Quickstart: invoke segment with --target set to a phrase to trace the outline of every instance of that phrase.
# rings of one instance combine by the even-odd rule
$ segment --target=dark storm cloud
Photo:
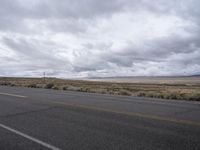
[[[26,0],[14,0],[16,1],[8,0],[3,0],[0,2],[1,6],[1,16],[6,16],[10,17],[14,16],[18,18],[49,18],[68,18],[93,17],[97,15],[108,14],[113,12],[113,11],[121,9],[120,1],[116,0],[108,0],[110,1],[104,0],[100,1],[94,0],[81,0],[83,1],[75,0],[61,0],[57,1],[53,0],[34,1]]]
[[[141,11],[146,10],[156,12],[165,14],[173,14],[178,15],[184,17],[188,19],[195,19],[195,21],[199,21],[200,12],[199,8],[200,2],[197,0],[188,0],[190,1],[182,0],[184,1],[176,0],[171,1],[161,0],[152,0],[154,1],[144,0],[139,1],[133,0],[100,0],[102,1],[96,0],[58,0],[60,1],[52,0],[45,0],[41,1],[37,0],[33,1],[27,0],[14,0],[16,1],[8,0],[2,0],[0,3],[0,16],[2,20],[1,22],[1,26],[8,27],[8,25],[12,26],[12,23],[22,23],[23,19],[37,19],[35,20],[44,19],[46,20],[51,19],[86,19],[90,18],[92,19],[96,17],[103,16],[108,16],[118,12],[126,10],[129,11]]]
[[[103,16],[108,16],[113,13],[122,9],[121,5],[121,1],[117,0],[108,0],[110,1],[104,0],[101,1],[97,0],[61,0],[57,1],[53,0],[34,1],[26,0],[14,0],[16,1],[8,0],[2,0],[0,3],[0,17],[1,21],[0,26],[0,30],[11,30],[17,32],[21,32],[24,30],[28,30],[26,25],[24,21],[27,19],[31,19],[36,21],[39,20],[44,20],[48,21],[46,26],[50,26],[52,30],[60,31],[67,30],[71,31],[72,30],[79,30],[83,31],[83,24],[80,24],[80,19],[92,19],[96,17]]]
[[[47,21],[47,23],[42,25],[47,26],[56,31],[76,31],[76,30],[84,32],[87,27],[87,22],[92,22],[88,20],[94,19],[100,17],[110,16],[114,14],[125,10],[134,12],[147,10],[153,12],[161,13],[166,14],[175,14],[187,19],[191,19],[195,21],[195,22],[199,22],[200,11],[198,7],[200,4],[200,2],[196,0],[184,1],[177,1],[179,0],[171,1],[161,0],[157,1],[141,0],[142,1],[128,0],[100,0],[61,0],[57,1],[53,0],[45,0],[41,1],[37,0],[36,1],[24,0],[14,0],[16,1],[8,0],[2,0],[0,3],[0,17],[1,21],[0,26],[0,30],[11,30],[17,32],[22,32],[29,29],[26,25],[25,19],[31,19],[37,22],[39,20]]]

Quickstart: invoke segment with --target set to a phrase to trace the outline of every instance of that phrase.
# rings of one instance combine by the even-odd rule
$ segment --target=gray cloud
[[[84,31],[83,25],[84,21],[83,19],[94,19],[95,17],[108,16],[115,12],[116,12],[122,9],[120,0],[108,0],[110,1],[105,0],[101,1],[95,0],[81,0],[83,1],[75,0],[61,0],[57,1],[53,0],[48,0],[40,1],[36,0],[31,2],[27,0],[18,0],[14,1],[10,0],[4,0],[0,2],[0,17],[1,19],[0,30],[10,30],[16,32],[24,32],[30,29],[25,22],[28,18],[36,22],[41,21],[47,21],[47,24],[39,24],[42,25],[50,26],[52,30],[61,31],[66,30],[64,31],[79,30]]]
[[[200,64],[200,11],[199,7],[200,3],[198,0],[167,0],[143,0],[139,1],[133,0],[61,0],[42,0],[31,1],[25,0],[1,0],[0,5],[0,75],[25,75],[29,76],[39,75],[44,71],[48,71],[50,76],[60,76],[64,77],[85,76],[134,75],[180,75],[184,73],[189,74],[199,74]],[[148,35],[146,32],[153,33]]]

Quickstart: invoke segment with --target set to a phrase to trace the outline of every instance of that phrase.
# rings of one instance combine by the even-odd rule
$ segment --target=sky
[[[98,0],[0,0],[0,76],[41,77],[45,71],[47,76],[67,78],[92,77],[123,76],[166,76],[187,75],[200,74],[200,0]]]

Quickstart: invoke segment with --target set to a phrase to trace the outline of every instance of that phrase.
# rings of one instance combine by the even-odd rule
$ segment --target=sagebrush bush
[[[51,89],[55,86],[54,85],[53,83],[49,83],[45,85],[45,88],[47,89]]]
[[[59,90],[59,87],[55,86],[53,86],[52,89],[57,90]]]
[[[119,93],[119,95],[131,96],[132,95],[131,92],[130,92],[126,90],[120,90]]]
[[[37,85],[35,84],[29,84],[27,87],[33,88],[37,88]]]
[[[61,88],[64,90],[65,90],[69,89],[66,87]]]

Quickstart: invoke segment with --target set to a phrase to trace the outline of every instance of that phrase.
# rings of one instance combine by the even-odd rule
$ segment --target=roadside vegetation
[[[46,78],[45,82],[44,79],[40,78],[2,78],[4,77],[0,78],[0,85],[11,86],[19,86],[33,88],[42,88],[58,90],[75,91],[94,93],[110,94],[117,95],[135,96],[144,97],[158,98],[165,99],[188,100],[196,101],[200,101],[200,84],[195,84],[187,83],[189,84],[183,83],[185,84],[175,84],[169,83],[171,84],[161,83],[124,83],[110,82],[94,81],[72,80],[68,80],[52,78]]]

